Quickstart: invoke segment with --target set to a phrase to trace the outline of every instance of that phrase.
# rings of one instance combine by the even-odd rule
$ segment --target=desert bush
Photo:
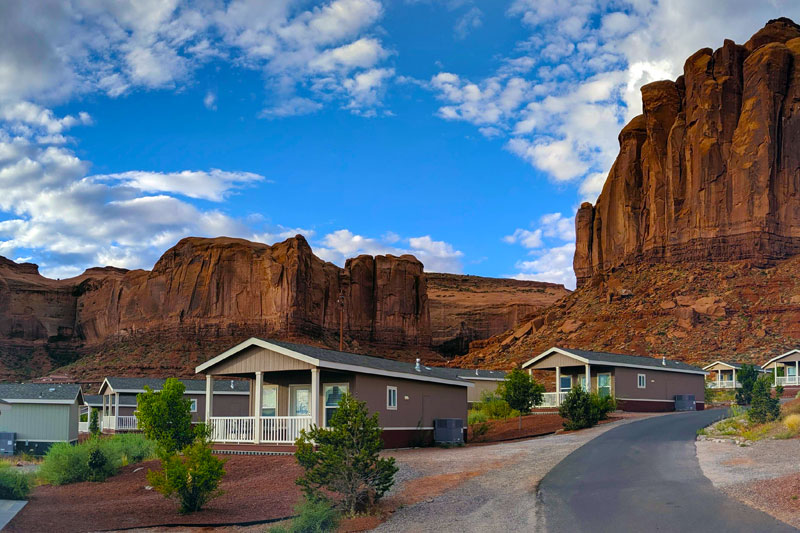
[[[800,414],[791,414],[784,419],[783,423],[789,431],[795,434],[800,433]]]
[[[32,486],[32,475],[15,469],[4,462],[0,467],[0,499],[17,500],[24,500],[29,496]]]
[[[213,455],[211,445],[206,439],[198,438],[191,444],[184,448],[181,455],[174,453],[163,456],[161,461],[162,469],[158,471],[148,471],[147,478],[153,488],[168,498],[174,498],[178,500],[181,513],[189,513],[201,510],[208,501],[222,494],[219,484],[225,473],[224,468],[225,461]]]
[[[565,419],[563,423],[565,429],[570,430],[576,430],[593,426],[592,415],[592,404],[590,394],[578,386],[575,386],[568,392],[559,408],[559,414]]]
[[[614,398],[610,396],[602,396],[593,392],[590,397],[592,412],[591,420],[595,423],[601,420],[605,420],[608,418],[608,414],[616,410],[616,402]]]
[[[328,533],[336,531],[340,522],[340,515],[336,509],[328,502],[323,500],[305,499],[295,507],[295,512],[296,516],[288,527],[281,526],[277,526],[270,529],[268,533]]]
[[[55,485],[59,485],[85,481],[102,481],[111,476],[116,474],[119,468],[129,463],[134,463],[153,458],[155,445],[140,434],[118,434],[108,438],[94,438],[74,446],[67,443],[54,443],[45,455],[38,475],[46,482]]]
[[[516,415],[510,405],[501,397],[488,391],[484,391],[481,395],[481,400],[474,405],[474,410],[482,413],[489,420],[506,419]]]
[[[351,515],[366,510],[377,502],[392,486],[397,469],[394,458],[381,458],[379,454],[383,446],[378,414],[369,415],[365,403],[359,401],[349,394],[344,394],[335,413],[331,417],[328,428],[313,427],[309,430],[303,430],[296,442],[296,459],[306,472],[296,480],[308,498],[313,500],[326,499],[332,494],[336,495],[337,502],[345,512]]]
[[[773,397],[770,387],[771,380],[766,376],[762,376],[757,379],[752,391],[752,396],[751,405],[747,414],[748,420],[752,423],[762,424],[777,419],[780,413],[779,397]]]
[[[482,441],[491,428],[490,423],[486,421],[475,423],[470,425],[470,429],[472,430],[472,439],[477,442]]]
[[[192,425],[191,400],[184,397],[185,385],[180,381],[174,378],[168,378],[161,391],[154,391],[145,385],[145,393],[137,394],[137,409],[136,414],[139,426],[146,437],[156,442],[166,455],[178,452],[193,443],[196,437],[195,431]]]
[[[468,413],[468,425],[472,426],[473,425],[479,423],[483,423],[488,421],[488,418],[484,412],[472,409]]]
[[[754,365],[745,364],[737,371],[737,380],[742,386],[736,390],[736,402],[740,405],[749,405],[752,400],[752,394],[753,388],[759,376],[759,373]]]
[[[800,399],[800,391],[798,391],[795,396],[795,399]]]

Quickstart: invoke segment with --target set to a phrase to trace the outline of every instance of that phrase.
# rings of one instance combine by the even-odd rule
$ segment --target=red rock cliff
[[[800,27],[786,18],[771,21],[742,46],[727,39],[719,50],[702,49],[685,61],[684,74],[675,81],[659,81],[642,87],[643,114],[632,119],[619,135],[620,151],[595,206],[585,202],[577,212],[574,267],[579,287],[594,275],[627,264],[641,262],[725,261],[746,259],[769,263],[800,253],[800,49]]]

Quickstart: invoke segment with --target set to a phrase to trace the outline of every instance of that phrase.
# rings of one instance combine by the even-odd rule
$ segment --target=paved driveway
[[[695,531],[744,532],[780,532],[796,530],[760,511],[755,510],[731,499],[715,488],[703,474],[696,458],[694,442],[696,430],[723,416],[721,409],[651,418],[620,426],[597,437],[568,456],[542,479],[539,493],[540,525],[553,532],[680,532]]]

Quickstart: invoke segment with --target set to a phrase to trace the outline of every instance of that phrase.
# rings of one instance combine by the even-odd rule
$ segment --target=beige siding
[[[232,375],[253,373],[257,371],[269,372],[280,371],[311,369],[313,365],[257,346],[251,346],[240,353],[225,360],[212,367],[205,373],[213,375]]]
[[[714,363],[714,364],[705,368],[705,370],[710,372],[715,371],[731,371],[732,369],[730,366],[719,363]]]
[[[538,369],[553,369],[558,366],[563,367],[583,365],[583,362],[568,356],[558,353],[552,353],[527,368]]]
[[[53,442],[58,441],[68,441],[76,439],[78,424],[77,417],[72,417],[71,412],[74,408],[77,413],[77,404],[70,405],[36,404],[26,404],[14,403],[9,411],[4,413],[0,417],[0,432],[16,432],[16,440],[45,441]]]
[[[475,386],[468,388],[468,403],[476,402],[480,401],[481,395],[484,391],[495,392],[501,382],[497,381],[481,380],[474,381],[471,381]]]

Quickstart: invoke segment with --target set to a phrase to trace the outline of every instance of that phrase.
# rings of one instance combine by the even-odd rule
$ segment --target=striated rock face
[[[702,49],[685,61],[684,74],[675,81],[657,81],[642,87],[643,114],[632,119],[619,135],[620,151],[595,206],[584,202],[577,213],[574,267],[579,287],[595,275],[638,262],[728,261],[746,259],[766,264],[800,253],[800,105],[800,27],[787,18],[770,21],[742,47],[727,39],[719,50]]]
[[[464,275],[428,273],[426,277],[430,307],[432,342],[434,349],[447,356],[467,354],[471,342],[488,338],[515,327],[525,317],[540,310],[570,293],[563,285],[545,282],[489,278]]]
[[[74,363],[68,370],[77,376],[97,378],[109,373],[126,374],[190,375],[198,362],[250,336],[289,338],[337,347],[341,315],[344,319],[344,336],[347,350],[378,353],[397,358],[436,360],[441,358],[434,349],[445,354],[465,353],[470,340],[483,339],[516,325],[519,318],[569,293],[560,285],[443,274],[424,274],[422,264],[414,256],[361,256],[347,260],[344,269],[317,258],[302,235],[271,246],[232,238],[185,238],[164,254],[151,271],[93,267],[74,279],[54,280],[41,277],[35,264],[18,264],[0,257],[0,380],[42,375],[59,366]],[[442,349],[461,343],[462,351]],[[434,279],[434,289],[429,289],[428,279]]]

